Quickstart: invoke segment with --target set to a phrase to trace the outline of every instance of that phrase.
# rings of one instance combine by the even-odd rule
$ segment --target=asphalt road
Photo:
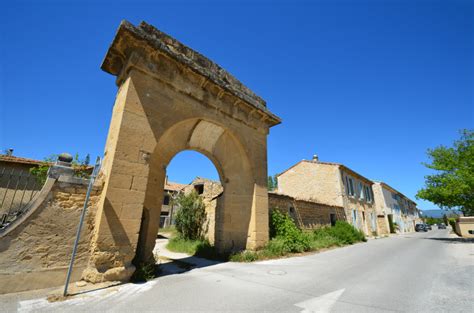
[[[311,255],[246,264],[234,263],[224,263],[198,268],[184,273],[167,275],[141,285],[128,284],[118,287],[85,294],[63,302],[48,303],[44,298],[18,301],[3,308],[12,308],[14,304],[20,312],[145,312],[197,311],[204,312],[414,312],[474,312],[474,244],[450,236],[448,230],[434,230],[427,233],[413,233],[386,238],[369,240],[368,242]]]

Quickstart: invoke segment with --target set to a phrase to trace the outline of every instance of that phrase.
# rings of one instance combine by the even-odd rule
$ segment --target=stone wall
[[[335,214],[336,220],[346,220],[344,210],[342,207],[332,206],[309,201],[296,199],[292,197],[272,192],[269,192],[269,208],[270,212],[275,209],[277,209],[284,213],[288,213],[295,221],[298,226],[303,229],[311,229],[323,226],[331,226],[330,214]]]
[[[85,198],[87,185],[87,181],[82,179],[60,179],[49,178],[45,186],[49,186],[49,190],[41,190],[39,204],[26,213],[23,220],[0,235],[0,294],[28,290],[57,286],[64,283]],[[91,236],[93,230],[98,196],[100,191],[97,187],[92,191],[77,253],[71,282],[81,279],[81,274],[88,261]]]

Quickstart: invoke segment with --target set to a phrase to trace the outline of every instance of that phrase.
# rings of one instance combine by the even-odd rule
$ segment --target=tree
[[[278,184],[277,175],[273,175],[275,176],[268,176],[267,182],[267,186],[269,191],[272,191],[278,188]]]
[[[267,187],[269,191],[273,191],[274,189],[274,181],[272,176],[268,176],[267,183]]]
[[[425,187],[418,191],[416,198],[430,201],[444,209],[455,209],[459,208],[465,216],[474,216],[474,131],[465,129],[461,133],[461,138],[455,141],[452,147],[441,146],[426,151],[432,163],[423,163],[426,167],[435,171],[434,174],[425,176]]]
[[[176,222],[176,228],[182,238],[190,240],[202,240],[206,231],[206,225],[207,216],[204,203],[201,197],[194,189],[192,192],[187,194],[181,193],[175,200],[179,208],[176,214],[175,220]]]

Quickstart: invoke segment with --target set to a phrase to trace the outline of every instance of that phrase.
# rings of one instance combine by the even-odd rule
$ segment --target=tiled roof
[[[172,182],[166,182],[164,188],[165,190],[176,191],[180,191],[185,187],[188,185]]]
[[[32,159],[19,157],[13,156],[4,155],[0,155],[0,161],[5,162],[17,163],[24,164],[30,164],[37,165],[42,164],[47,162]]]

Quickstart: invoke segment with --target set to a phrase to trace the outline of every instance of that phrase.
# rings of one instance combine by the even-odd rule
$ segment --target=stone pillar
[[[143,207],[149,172],[149,157],[154,145],[147,146],[146,142],[154,138],[147,119],[144,113],[140,114],[140,100],[129,77],[120,87],[116,100],[108,136],[102,172],[105,182],[98,209],[95,234],[92,244],[92,253],[88,267],[82,275],[85,280],[96,283],[106,280],[127,281],[135,270],[132,261],[135,255],[143,212]]]

